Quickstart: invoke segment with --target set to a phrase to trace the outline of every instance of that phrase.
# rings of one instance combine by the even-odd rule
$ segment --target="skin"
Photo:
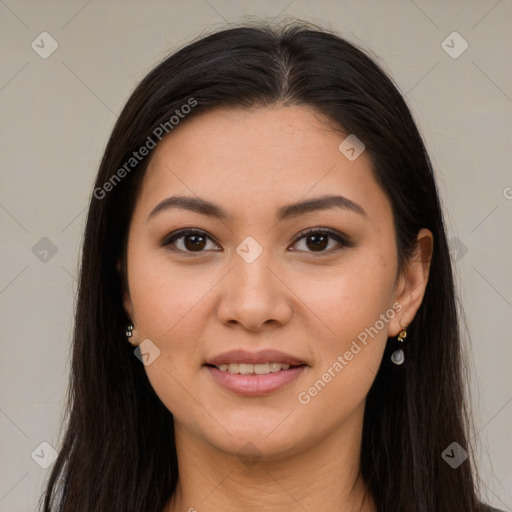
[[[421,304],[428,278],[433,236],[426,228],[419,231],[416,252],[401,275],[397,274],[397,254],[390,202],[371,174],[371,161],[365,152],[351,162],[337,148],[345,137],[307,106],[279,106],[252,109],[217,110],[186,119],[154,150],[134,210],[129,231],[127,254],[127,287],[123,304],[135,327],[135,340],[151,340],[161,353],[145,370],[154,390],[173,415],[180,476],[176,495],[170,498],[164,512],[185,511],[301,511],[305,510],[377,512],[371,496],[364,497],[364,483],[358,473],[365,400],[381,362],[387,340],[409,325]],[[236,347],[252,351],[272,347],[298,357],[309,364],[297,379],[265,397],[241,397],[217,385],[204,365],[206,359]],[[402,308],[306,406],[297,399],[345,353],[357,336],[396,304]],[[347,197],[364,208],[366,216],[341,207],[321,210],[276,222],[276,210],[283,205],[334,193]],[[165,198],[178,194],[210,200],[228,211],[230,218],[221,220],[183,209],[169,209],[147,220],[154,207]],[[345,247],[332,238],[316,251],[310,237],[297,237],[306,228],[327,228],[344,234],[354,245]],[[158,245],[168,235],[184,227],[205,231],[208,237],[198,250],[185,236],[166,248]],[[254,237],[264,252],[249,265],[235,249],[248,236]],[[240,456],[256,456],[252,464]]]

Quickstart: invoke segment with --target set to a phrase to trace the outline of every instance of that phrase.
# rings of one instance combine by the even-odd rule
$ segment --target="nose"
[[[234,254],[232,268],[223,281],[220,291],[219,306],[217,312],[219,320],[226,325],[242,325],[246,330],[257,332],[268,327],[276,328],[289,322],[293,312],[292,301],[294,295],[283,278],[276,262],[272,260],[269,250],[265,249],[255,261],[249,263],[237,254]]]

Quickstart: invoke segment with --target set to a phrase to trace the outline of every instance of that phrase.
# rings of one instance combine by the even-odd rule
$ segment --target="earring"
[[[405,359],[404,353],[402,349],[398,349],[393,352],[391,356],[391,361],[396,365],[400,365],[404,363]],[[402,329],[398,336],[398,342],[403,343],[407,335],[406,329]]]
[[[126,329],[125,333],[128,339],[128,342],[133,346],[138,346],[138,341],[134,335],[134,328],[133,324],[128,324],[126,328]]]

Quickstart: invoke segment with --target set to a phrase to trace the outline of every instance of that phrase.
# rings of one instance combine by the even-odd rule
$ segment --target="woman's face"
[[[175,418],[176,433],[228,453],[254,452],[271,457],[305,450],[327,437],[360,428],[366,396],[378,370],[388,336],[395,336],[412,318],[411,308],[403,301],[405,282],[397,273],[397,254],[390,202],[371,174],[369,156],[337,148],[345,138],[332,130],[313,111],[301,106],[250,109],[219,110],[189,118],[156,147],[138,196],[129,231],[127,258],[128,289],[123,303],[134,324],[148,363],[144,368],[156,393]],[[189,208],[169,200],[178,196],[189,201]],[[194,233],[179,234],[185,227]]]

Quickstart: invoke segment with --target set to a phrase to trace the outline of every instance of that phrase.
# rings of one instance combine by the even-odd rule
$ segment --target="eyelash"
[[[294,244],[302,239],[312,235],[326,235],[333,239],[342,246],[337,249],[332,249],[320,251],[316,254],[324,255],[339,251],[346,247],[352,247],[354,244],[339,233],[326,228],[310,228],[299,233],[293,243]],[[172,233],[163,239],[160,245],[162,247],[167,247],[176,252],[181,252],[188,255],[200,254],[206,252],[205,250],[197,251],[190,251],[178,249],[170,247],[174,242],[189,235],[201,235],[213,241],[207,233],[200,230],[188,228]],[[315,251],[298,251],[301,252],[307,252],[315,254]]]

